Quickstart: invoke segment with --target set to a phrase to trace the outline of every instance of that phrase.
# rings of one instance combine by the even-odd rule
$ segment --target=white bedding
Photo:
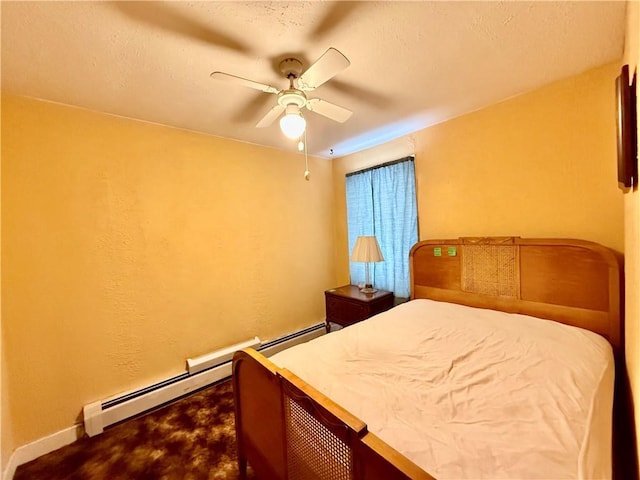
[[[362,322],[276,354],[270,360],[290,370],[365,422],[370,430],[438,479],[529,479],[611,478],[611,440],[614,370],[612,349],[605,339],[589,331],[531,317],[426,300],[413,300]]]

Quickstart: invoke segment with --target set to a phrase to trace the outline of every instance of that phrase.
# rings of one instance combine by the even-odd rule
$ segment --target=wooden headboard
[[[493,237],[473,238],[469,237],[452,240],[423,240],[412,248],[410,255],[411,283],[411,298],[425,298],[545,318],[591,330],[607,338],[618,355],[623,352],[622,289],[622,263],[620,257],[612,250],[593,242],[569,239],[530,239],[515,237]]]

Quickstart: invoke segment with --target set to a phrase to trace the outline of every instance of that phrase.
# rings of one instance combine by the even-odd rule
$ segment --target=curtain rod
[[[347,177],[354,175],[363,173],[377,169],[387,167],[396,164],[408,161],[414,161],[415,155],[411,155],[406,157],[399,159],[387,162],[377,165],[360,170],[353,172],[348,173],[344,176]]]

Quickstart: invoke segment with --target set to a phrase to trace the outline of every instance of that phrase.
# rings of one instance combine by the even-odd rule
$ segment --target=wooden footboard
[[[367,430],[367,425],[286,369],[281,369],[253,349],[246,349],[235,353],[233,361],[233,384],[234,388],[238,458],[241,478],[246,478],[248,462],[258,479],[273,480],[349,479],[358,480],[435,480],[430,475]]]

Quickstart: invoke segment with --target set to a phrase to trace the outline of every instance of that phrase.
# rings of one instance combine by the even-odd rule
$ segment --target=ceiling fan
[[[301,112],[302,107],[317,113],[337,122],[342,123],[349,119],[353,112],[345,108],[319,98],[308,98],[305,92],[309,92],[314,90],[348,67],[351,63],[343,54],[334,48],[330,48],[303,72],[303,66],[301,61],[295,58],[286,58],[280,62],[279,69],[282,75],[289,80],[289,88],[282,89],[219,71],[211,73],[211,78],[240,85],[276,95],[278,103],[256,124],[257,128],[269,127],[282,113],[286,113],[280,120],[280,128],[288,138],[299,139],[306,129],[306,122]]]

